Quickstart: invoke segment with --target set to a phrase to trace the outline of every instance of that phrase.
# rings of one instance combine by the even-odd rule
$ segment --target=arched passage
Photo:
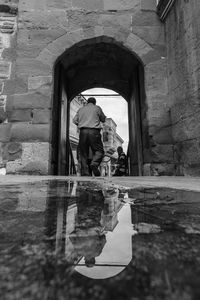
[[[70,103],[73,98],[81,92],[87,89],[95,87],[101,87],[111,89],[123,96],[128,103],[129,133],[130,175],[142,175],[143,157],[142,141],[145,135],[145,115],[144,71],[143,65],[139,58],[113,39],[105,37],[99,37],[80,42],[76,44],[62,54],[56,61],[54,75],[54,91],[53,104],[52,127],[52,157],[51,162],[53,174],[66,175],[70,175],[70,159],[69,138],[69,117]]]

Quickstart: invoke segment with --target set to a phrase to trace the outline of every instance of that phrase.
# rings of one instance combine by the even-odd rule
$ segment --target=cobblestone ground
[[[117,299],[143,299],[147,300],[160,299],[200,299],[199,279],[200,275],[200,207],[199,178],[169,178],[104,178],[96,179],[38,177],[13,176],[1,176],[0,181],[0,229],[1,241],[0,272],[1,282],[0,289],[1,299],[60,299],[100,299],[104,300]]]

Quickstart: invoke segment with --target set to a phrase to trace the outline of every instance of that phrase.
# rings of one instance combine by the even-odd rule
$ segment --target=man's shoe
[[[101,175],[99,170],[97,166],[93,165],[91,165],[92,173],[93,171],[94,176],[100,176]]]

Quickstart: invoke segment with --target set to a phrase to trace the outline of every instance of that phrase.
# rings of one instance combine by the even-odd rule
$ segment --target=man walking
[[[74,117],[73,122],[77,125],[80,130],[79,143],[80,150],[81,172],[81,176],[90,176],[89,168],[88,164],[89,154],[89,149],[91,148],[93,156],[90,165],[91,170],[95,176],[100,176],[100,172],[98,168],[102,160],[104,153],[103,144],[101,138],[101,122],[105,122],[106,117],[100,107],[96,105],[96,99],[93,97],[89,97],[87,103],[87,104],[79,109]]]

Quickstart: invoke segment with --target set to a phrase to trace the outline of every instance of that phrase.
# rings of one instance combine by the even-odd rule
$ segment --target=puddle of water
[[[5,299],[108,299],[114,298],[122,299],[199,299],[200,293],[199,283],[200,271],[200,194],[196,192],[190,192],[165,189],[139,189],[125,190],[112,187],[104,187],[101,183],[64,181],[48,181],[1,187],[0,204],[1,260],[1,270],[2,288],[0,287]]]

